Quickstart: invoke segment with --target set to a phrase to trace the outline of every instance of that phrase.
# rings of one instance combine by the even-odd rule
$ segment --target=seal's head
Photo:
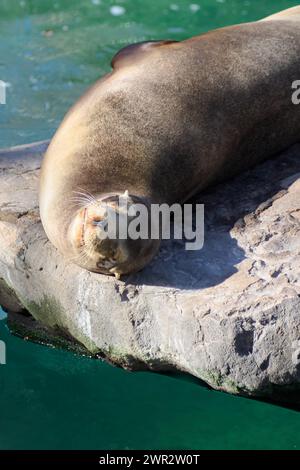
[[[136,196],[129,196],[127,190],[123,195],[113,194],[100,197],[88,197],[87,203],[77,211],[69,229],[69,237],[74,253],[73,261],[88,270],[105,274],[115,275],[119,279],[121,275],[132,273],[140,270],[153,258],[158,250],[160,241],[156,239],[135,237],[134,231],[130,230],[130,223],[135,220],[140,207],[144,208],[143,216],[148,228],[150,228],[150,208],[148,202]]]

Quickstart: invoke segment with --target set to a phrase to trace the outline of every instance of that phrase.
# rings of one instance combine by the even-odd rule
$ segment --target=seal
[[[91,271],[119,276],[142,269],[156,255],[160,240],[143,240],[103,238],[108,210],[120,215],[120,197],[127,200],[129,208],[138,202],[148,207],[152,204],[184,202],[197,192],[211,185],[232,177],[297,142],[300,134],[300,108],[292,103],[292,83],[299,78],[300,62],[300,7],[296,7],[258,21],[219,29],[180,42],[168,41],[155,41],[131,45],[117,53],[112,62],[112,71],[94,84],[68,112],[50,144],[42,166],[40,185],[40,212],[43,225],[50,240],[68,259]]]

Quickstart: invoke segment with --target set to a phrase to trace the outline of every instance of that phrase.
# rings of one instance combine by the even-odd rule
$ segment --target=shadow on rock
[[[177,240],[163,241],[159,253],[152,263],[141,272],[127,277],[126,284],[140,285],[142,284],[192,290],[208,288],[220,284],[237,272],[236,266],[247,258],[243,249],[238,245],[238,241],[232,233],[233,228],[238,231],[243,229],[245,216],[255,218],[285,192],[295,179],[295,174],[300,173],[299,145],[295,145],[286,152],[277,157],[275,157],[227,182],[215,186],[193,198],[190,203],[202,203],[205,207],[205,239],[203,249],[196,251],[185,251],[185,241]]]

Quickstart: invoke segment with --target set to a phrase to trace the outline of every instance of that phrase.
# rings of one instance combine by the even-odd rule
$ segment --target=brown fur
[[[300,78],[300,7],[296,12],[293,8],[289,14],[282,12],[263,21],[223,28],[180,42],[163,42],[138,45],[122,51],[114,58],[114,71],[93,85],[68,113],[53,139],[43,163],[40,194],[41,218],[50,240],[65,254],[72,256],[74,248],[70,242],[69,227],[78,210],[71,197],[74,191],[86,191],[97,199],[108,193],[118,194],[128,190],[129,194],[144,198],[149,202],[182,202],[198,191],[247,169],[298,141],[300,133],[300,107],[291,104],[292,82]],[[134,269],[140,269],[145,263],[141,260]],[[85,265],[89,270],[93,266]]]

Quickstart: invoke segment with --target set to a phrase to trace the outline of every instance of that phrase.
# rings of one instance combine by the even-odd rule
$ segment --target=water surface
[[[188,377],[172,377],[145,372],[131,373],[92,359],[78,357],[64,351],[51,349],[24,341],[9,334],[4,321],[0,321],[0,338],[6,342],[7,352],[7,365],[0,365],[0,449],[14,448],[57,449],[144,449],[300,449],[300,415],[295,411],[206,389]]]
[[[24,143],[49,138],[54,132],[62,118],[70,106],[92,82],[109,71],[111,58],[119,49],[130,43],[155,39],[170,39],[181,40],[217,27],[260,19],[272,13],[297,4],[300,1],[276,0],[203,0],[199,1],[175,0],[0,0],[0,79],[8,83],[6,106],[0,106],[0,147]]]
[[[231,396],[201,387],[197,381],[148,373],[129,373],[98,361],[77,357],[69,353],[32,344],[11,336],[3,319],[0,323],[0,339],[7,343],[7,365],[0,365],[0,449],[50,448],[149,449],[300,449],[300,416],[297,412],[272,405]],[[182,39],[214,28],[239,22],[255,20],[298,3],[284,0],[202,0],[198,2],[183,0],[71,0],[0,0],[0,79],[7,82],[7,106],[0,106],[0,147],[50,138],[68,108],[95,79],[110,70],[110,60],[115,52],[129,43],[153,39]]]

